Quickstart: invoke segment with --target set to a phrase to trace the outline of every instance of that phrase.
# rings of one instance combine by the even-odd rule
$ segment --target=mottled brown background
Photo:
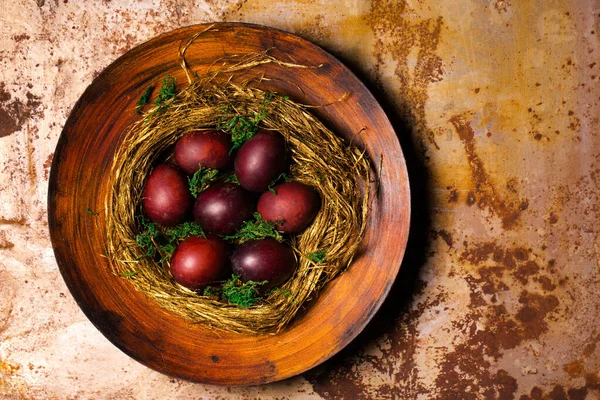
[[[3,0],[0,24],[0,398],[70,399],[207,398],[314,399],[433,398],[600,399],[600,282],[598,233],[600,169],[600,2],[596,0],[436,0],[362,1],[107,0],[92,2],[69,0]],[[128,358],[110,343],[86,319],[67,290],[57,268],[49,238],[46,215],[47,180],[54,148],[72,106],[101,69],[132,47],[163,32],[186,25],[213,21],[244,21],[282,28],[319,44],[345,62],[377,96],[396,127],[408,161],[414,195],[413,226],[407,254],[398,281],[382,310],[359,338],[334,359],[300,377],[261,387],[228,389],[185,382],[156,373]]]

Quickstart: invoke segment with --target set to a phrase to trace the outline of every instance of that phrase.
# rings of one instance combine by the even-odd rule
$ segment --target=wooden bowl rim
[[[122,351],[143,364],[161,372],[197,382],[223,384],[220,381],[206,377],[189,376],[171,373],[168,369],[156,364],[152,365],[140,358],[136,350],[119,341],[112,335],[107,333],[108,328],[98,316],[82,294],[79,287],[72,281],[65,265],[60,260],[58,249],[64,244],[57,219],[55,205],[57,190],[57,179],[61,165],[61,157],[69,147],[69,132],[75,128],[74,114],[87,106],[86,104],[92,94],[94,85],[99,81],[112,74],[122,63],[126,62],[134,51],[148,50],[168,36],[176,37],[186,31],[205,29],[211,25],[234,30],[257,30],[265,34],[273,32],[287,39],[293,38],[312,51],[338,65],[356,80],[361,90],[361,95],[375,102],[383,115],[390,131],[396,135],[389,120],[369,90],[342,62],[315,44],[283,30],[247,23],[206,23],[182,27],[159,35],[134,47],[119,57],[105,68],[86,89],[74,106],[61,133],[56,148],[50,172],[48,196],[48,216],[50,236],[59,269],[69,289],[80,308],[97,329]],[[266,383],[284,379],[301,373],[327,360],[352,341],[364,328],[376,313],[387,296],[398,273],[407,243],[410,220],[410,194],[409,181],[403,154],[396,136],[395,143],[402,158],[394,161],[395,166],[399,168],[399,179],[405,183],[402,198],[404,207],[402,217],[405,221],[404,228],[400,235],[400,254],[397,264],[389,267],[389,280],[380,298],[376,299],[365,312],[361,323],[353,327],[348,335],[342,335],[341,340],[333,345],[329,352],[322,355],[318,361],[266,379],[258,377],[254,380],[227,382],[230,386]],[[295,329],[292,322],[290,330]]]

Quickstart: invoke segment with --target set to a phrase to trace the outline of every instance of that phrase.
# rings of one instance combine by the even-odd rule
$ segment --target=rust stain
[[[585,400],[587,396],[588,392],[588,390],[585,386],[581,388],[571,388],[567,390],[568,399],[571,400]]]
[[[513,399],[517,389],[517,380],[506,371],[501,369],[494,374],[486,370],[492,366],[482,355],[472,350],[466,345],[459,345],[456,351],[447,356],[442,364],[442,372],[436,380],[436,385],[441,389],[439,398],[450,399],[460,398],[462,400],[495,399]],[[460,397],[456,396],[460,393]]]
[[[454,329],[466,332],[466,340],[445,356],[441,364],[441,372],[436,379],[436,387],[441,389],[440,398],[453,398],[457,393],[461,393],[461,399],[498,398],[514,398],[518,389],[516,377],[501,369],[494,372],[492,362],[499,359],[506,350],[515,349],[524,342],[539,339],[542,334],[548,332],[550,322],[558,312],[560,301],[556,295],[547,293],[548,286],[541,283],[543,278],[550,280],[531,249],[521,246],[502,246],[492,242],[464,244],[464,248],[457,251],[457,258],[461,263],[473,266],[462,268],[461,273],[471,289],[467,316],[462,320],[454,322]],[[517,284],[529,286],[520,290],[517,308],[499,297],[500,293],[514,293]],[[531,287],[531,282],[537,284]]]
[[[498,0],[494,2],[494,7],[499,13],[503,13],[508,11],[511,5],[511,4],[509,1],[505,0]]]
[[[427,138],[428,142],[439,150],[440,146],[436,143],[434,131],[428,127],[426,121],[425,106],[429,96],[427,91],[430,84],[442,80],[443,70],[443,63],[441,57],[436,53],[439,43],[444,22],[442,17],[418,20],[409,19],[409,14],[413,11],[406,1],[377,0],[371,2],[371,9],[367,19],[376,37],[374,52],[375,60],[375,73],[380,81],[386,64],[386,58],[390,57],[395,63],[394,72],[398,80],[396,86],[401,88],[400,96],[401,100],[400,109],[412,127]],[[410,67],[413,62],[415,67]],[[416,56],[416,60],[410,59]]]
[[[597,345],[600,341],[600,334],[596,335],[592,335],[591,339],[585,347],[583,353],[584,357],[588,357],[592,355],[596,349]]]
[[[457,203],[459,198],[459,195],[457,190],[456,189],[448,188],[451,189],[448,195],[448,203]]]
[[[6,361],[0,360],[0,373],[5,374],[14,374],[20,370],[21,369],[21,365],[10,361]]]
[[[508,180],[506,184],[506,189],[510,192],[514,194],[517,194],[518,192],[518,183],[517,179],[513,178],[512,178]]]
[[[556,385],[553,389],[549,394],[549,398],[552,400],[568,400],[567,394],[563,386],[561,385]]]
[[[469,123],[466,121],[467,115],[461,115],[451,118],[450,120],[464,146],[469,166],[471,177],[475,186],[475,193],[469,191],[469,196],[467,199],[467,205],[472,205],[476,203],[480,209],[486,209],[491,213],[498,216],[501,220],[503,228],[508,230],[515,229],[518,225],[518,220],[523,209],[522,205],[522,201],[517,202],[516,200],[509,203],[505,200],[494,184],[476,150],[474,132]]]
[[[10,249],[12,248],[16,245],[8,239],[8,234],[6,230],[0,230],[0,249]],[[6,286],[6,282],[2,282],[5,284]]]
[[[587,396],[588,392],[588,388],[586,387],[582,387],[580,388],[569,388],[567,392],[569,400],[585,400]]]
[[[600,389],[600,375],[599,377],[597,373],[587,373],[584,378],[585,378],[586,386],[587,386],[592,389],[596,389],[596,390]]]
[[[3,295],[6,296],[3,300],[4,304],[0,308],[1,315],[0,322],[0,334],[3,334],[9,326],[14,309],[13,301],[14,293],[5,293],[12,289],[6,289],[5,287]],[[3,338],[6,339],[6,337]]]
[[[0,225],[15,225],[24,226],[28,225],[26,220],[23,216],[19,218],[8,218],[0,217]]]
[[[0,231],[0,250],[5,250],[13,248],[15,245],[14,243],[9,240],[8,239],[5,231]]]
[[[545,276],[541,276],[535,279],[541,286],[544,291],[549,292],[550,292],[556,289],[557,285],[553,283],[553,282],[549,277]]]
[[[584,372],[584,359],[578,359],[574,361],[564,365],[563,368],[572,378],[582,375]]]
[[[7,90],[4,82],[0,82],[0,138],[7,136],[21,129],[24,123],[33,117],[38,117],[42,115],[41,106],[41,98],[30,93],[26,93],[27,100],[24,102],[19,99],[12,99],[11,93]]]
[[[522,395],[518,400],[585,400],[587,397],[589,391],[588,386],[573,388],[566,389],[561,385],[555,385],[545,396],[543,390],[539,387],[535,387],[530,391],[529,395]]]
[[[451,234],[447,230],[443,229],[436,231],[435,230],[431,232],[433,240],[434,239],[438,239],[436,238],[441,237],[448,246],[450,248],[452,248],[454,244],[454,241]]]
[[[519,299],[522,306],[516,315],[516,319],[521,322],[521,329],[515,332],[522,340],[529,339],[536,339],[543,333],[548,332],[548,323],[546,319],[549,313],[553,313],[559,304],[558,298],[554,295],[542,295],[534,293],[530,293],[527,291],[523,291]]]
[[[0,393],[5,393],[19,395],[24,395],[25,393],[25,389],[19,378],[18,380],[18,374],[22,368],[21,365],[15,362],[3,360],[0,360]],[[17,398],[22,398],[21,396]]]
[[[540,267],[536,262],[532,261],[528,261],[525,263],[520,265],[514,273],[515,278],[523,285],[526,285],[530,276],[534,275],[540,271]]]
[[[486,293],[496,293],[503,289],[508,290],[502,279],[506,275],[511,277],[525,287],[531,278],[543,292],[551,292],[557,287],[546,273],[555,273],[555,260],[550,260],[547,267],[541,267],[539,259],[534,255],[532,250],[521,246],[510,247],[506,248],[498,245],[494,242],[483,242],[465,247],[459,255],[458,260],[476,267],[480,277],[476,282],[484,284],[483,288]],[[553,304],[554,296],[546,298]],[[527,298],[522,295],[520,301],[526,302]],[[527,311],[521,316],[526,319]]]
[[[13,40],[17,43],[27,40],[28,40],[31,38],[28,34],[24,33],[23,34],[19,34],[15,35],[12,36],[12,40]]]
[[[583,350],[582,357],[576,359],[563,365],[563,369],[572,379],[583,378],[585,381],[585,385],[577,390],[577,393],[584,396],[590,390],[600,390],[600,378],[598,376],[596,371],[590,371],[586,366],[586,361],[589,360],[593,361],[592,356],[596,349],[598,342],[600,342],[600,336],[593,332]],[[569,396],[571,396],[571,392],[569,392]]]
[[[54,154],[54,152],[51,152],[46,159],[43,164],[44,175],[44,179],[48,181],[50,169],[51,167]]]

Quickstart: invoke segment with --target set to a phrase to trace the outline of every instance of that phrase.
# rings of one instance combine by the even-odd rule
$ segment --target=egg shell
[[[244,221],[251,219],[252,216],[256,209],[256,200],[253,194],[247,191],[239,185],[232,183],[217,183],[207,189],[199,194],[194,204],[194,210],[193,212],[195,221],[206,231],[222,235],[230,235],[234,233],[243,225]]]
[[[259,282],[268,281],[262,288],[272,288],[280,285],[290,278],[296,268],[297,264],[296,258],[292,249],[288,245],[281,243],[274,239],[251,240],[242,244],[235,250],[232,256],[232,269],[235,274],[239,274],[241,280],[245,282],[250,281]]]
[[[201,167],[223,170],[233,164],[234,156],[230,154],[232,146],[231,136],[224,132],[216,130],[198,130],[185,133],[176,143],[174,150],[174,158],[178,166],[189,175],[193,175]]]
[[[154,168],[148,177],[142,192],[142,201],[144,213],[154,222],[167,226],[173,226],[185,220],[190,216],[194,201],[192,196],[189,191],[187,179],[183,173],[175,166],[168,164],[160,164]]]
[[[261,129],[241,146],[235,158],[234,164],[235,172],[241,186],[250,191],[257,192],[262,192],[268,189],[272,182],[276,179],[285,171],[287,158],[286,142],[283,136],[279,132],[263,129]]]
[[[321,204],[320,197],[317,191],[310,186],[304,184],[299,182],[284,182],[273,187],[273,191],[268,191],[262,194],[258,201],[257,210],[262,216],[263,220],[275,222],[275,228],[281,232],[288,234],[298,233],[304,229],[312,222],[319,211]]]
[[[183,241],[178,245],[171,258],[170,265],[170,270],[175,281],[182,285],[191,289],[198,289],[225,276],[225,272],[229,270],[230,263],[229,258],[229,247],[227,243],[219,237],[209,234],[205,237],[199,236],[193,236]]]

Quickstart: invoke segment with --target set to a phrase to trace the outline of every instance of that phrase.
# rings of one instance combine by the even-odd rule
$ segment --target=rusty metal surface
[[[188,2],[173,0],[108,0],[82,3],[72,0],[10,0],[2,2],[0,61],[0,398],[121,399],[153,398],[370,399],[374,398],[541,399],[600,399],[600,278],[598,229],[600,170],[600,4],[597,0],[543,1],[474,0],[324,1],[219,0]],[[261,387],[230,389],[194,384],[160,375],[129,359],[111,344],[87,321],[66,289],[58,271],[47,232],[46,209],[47,182],[52,153],[68,113],[85,88],[106,65],[132,47],[162,32],[189,24],[213,21],[246,21],[292,31],[326,48],[349,65],[376,94],[395,124],[407,156],[414,193],[415,215],[408,253],[398,281],[384,307],[362,336],[334,359],[300,377]]]

